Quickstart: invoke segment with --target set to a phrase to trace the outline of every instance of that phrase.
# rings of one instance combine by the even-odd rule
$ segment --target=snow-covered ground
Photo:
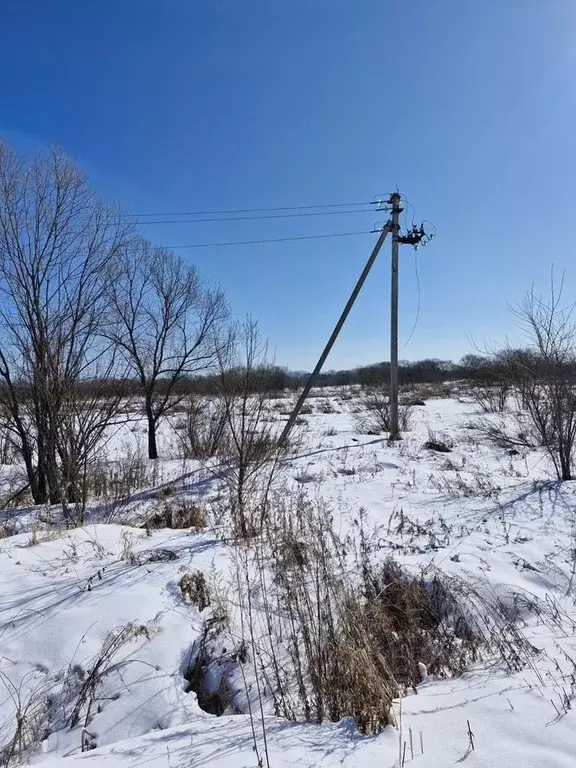
[[[348,392],[333,390],[329,396],[311,398],[313,413],[305,416],[299,451],[281,465],[276,483],[288,492],[293,488],[329,504],[342,537],[352,530],[362,509],[374,553],[383,559],[391,555],[408,571],[449,574],[511,607],[523,639],[535,648],[518,670],[511,673],[498,664],[478,663],[463,676],[442,680],[425,679],[416,690],[395,703],[397,725],[374,737],[361,737],[350,719],[320,726],[287,722],[265,713],[265,739],[259,714],[254,720],[259,755],[267,749],[271,766],[363,766],[438,768],[464,762],[469,766],[565,767],[576,765],[576,663],[576,483],[557,483],[547,457],[539,450],[510,451],[487,442],[470,424],[480,417],[479,408],[466,398],[431,399],[413,411],[412,428],[397,445],[357,430],[354,399]],[[71,530],[45,524],[47,511],[29,508],[1,513],[19,532],[0,541],[0,743],[6,746],[14,737],[17,712],[38,743],[26,755],[46,767],[133,768],[252,767],[258,764],[251,718],[244,714],[214,716],[202,710],[184,678],[194,643],[202,633],[208,612],[185,600],[178,582],[185,573],[200,571],[233,602],[233,551],[222,531],[222,499],[218,481],[200,464],[178,458],[177,417],[163,428],[160,444],[168,458],[149,468],[150,489],[134,494],[128,506],[99,505],[88,510],[85,527]],[[162,487],[204,509],[209,523],[203,531],[141,529],[133,521],[162,502]],[[143,423],[132,425],[109,440],[109,460],[144,449]],[[439,453],[423,447],[431,434],[453,446],[451,452]],[[89,670],[100,671],[95,690],[90,690]],[[83,694],[93,704],[73,712]],[[14,474],[14,467],[5,467],[5,478]]]

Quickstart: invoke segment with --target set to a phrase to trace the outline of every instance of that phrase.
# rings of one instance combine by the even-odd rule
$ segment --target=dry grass
[[[317,407],[317,412],[324,414],[330,414],[337,413],[339,409],[337,409],[329,398],[325,398],[320,400]]]
[[[99,652],[91,661],[86,669],[77,664],[70,665],[55,679],[43,681],[28,691],[29,677],[25,677],[18,686],[1,672],[0,679],[13,703],[14,713],[13,718],[5,721],[0,729],[0,765],[5,767],[26,762],[31,750],[39,745],[55,730],[62,728],[73,728],[81,724],[85,729],[92,717],[98,698],[99,690],[105,678],[113,672],[119,672],[128,664],[144,662],[129,658],[128,652],[121,654],[137,638],[149,639],[155,630],[148,626],[129,623],[109,633]],[[86,744],[82,735],[82,745]]]
[[[207,526],[206,516],[204,508],[186,500],[180,500],[169,502],[163,502],[158,510],[150,515],[142,527],[146,528],[147,530],[168,528],[175,529],[203,529]]]
[[[84,479],[84,490],[85,496],[101,503],[107,507],[103,517],[107,523],[117,520],[135,495],[145,489],[152,487],[155,483],[154,472],[140,450],[127,450],[119,460],[112,462],[104,462],[94,465]]]
[[[196,571],[192,572],[187,572],[183,574],[179,581],[179,585],[184,602],[195,605],[200,612],[211,605],[211,598],[205,576],[201,571]]]
[[[267,614],[267,631],[257,633],[269,645],[263,650],[261,641],[253,654],[260,659],[262,676],[273,695],[276,714],[291,719],[303,718],[316,723],[353,716],[361,732],[372,735],[395,721],[391,703],[408,688],[417,686],[425,673],[436,677],[460,675],[475,661],[492,658],[514,670],[520,665],[522,642],[505,613],[459,581],[439,573],[411,575],[390,559],[378,565],[371,561],[367,543],[356,548],[356,567],[350,570],[349,549],[336,534],[330,510],[320,503],[310,504],[302,494],[296,499],[275,499],[275,513],[266,529],[266,539],[239,581],[246,582],[246,593],[240,601],[250,609],[250,594],[257,586],[250,580],[256,578]]]
[[[9,523],[2,523],[0,526],[0,539],[8,538],[16,534],[17,532],[15,527]]]
[[[12,720],[4,723],[0,731],[0,765],[6,767],[24,762],[27,754],[30,749],[37,746],[45,737],[45,730],[48,719],[46,692],[41,685],[25,693],[27,679],[23,679],[21,685],[17,686],[5,675],[1,672],[0,679],[14,705],[14,715]]]
[[[83,726],[87,726],[91,718],[93,706],[97,696],[97,691],[104,677],[114,671],[120,670],[129,661],[125,659],[120,660],[116,658],[122,649],[134,640],[143,637],[149,640],[153,631],[148,625],[139,625],[131,622],[108,633],[99,653],[95,656],[87,670],[83,671],[79,677],[80,683],[68,721],[70,728],[78,725],[83,714]]]

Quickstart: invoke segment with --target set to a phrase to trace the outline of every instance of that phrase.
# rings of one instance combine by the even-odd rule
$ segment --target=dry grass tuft
[[[149,529],[161,529],[165,528],[176,529],[201,529],[205,528],[207,524],[205,510],[201,507],[193,503],[181,499],[180,501],[171,503],[164,503],[161,508],[152,514],[146,521],[142,527]]]
[[[2,523],[0,526],[0,539],[7,538],[16,535],[17,532],[15,527],[9,523]]]
[[[207,583],[204,575],[201,571],[185,572],[179,581],[179,585],[184,602],[195,605],[200,612],[211,605],[211,599]]]

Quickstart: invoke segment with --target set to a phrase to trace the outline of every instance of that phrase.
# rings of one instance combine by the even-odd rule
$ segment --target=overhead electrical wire
[[[404,348],[408,345],[413,337],[418,325],[421,307],[421,291],[418,264],[418,253],[416,249],[414,254],[415,260],[415,274],[417,290],[417,306],[416,313],[413,325],[409,334],[403,345]],[[401,200],[405,203],[404,212],[404,221],[405,229],[408,230],[408,208],[410,208],[412,212],[412,219],[411,226],[414,227],[415,217],[415,209],[411,202],[405,195],[401,195]]]
[[[418,325],[420,313],[421,305],[421,291],[417,256],[418,258],[418,253],[415,249],[415,273],[417,289],[417,307],[415,319],[410,333],[403,346],[406,347],[411,340],[415,332]]]
[[[229,209],[180,212],[162,212],[131,214],[135,217],[139,218],[159,216],[185,216],[208,215],[251,213],[305,210],[325,208],[377,205],[383,204],[380,200],[374,200],[372,201],[365,201],[345,203],[335,203],[308,205],[290,206],[285,206],[262,208]]]
[[[365,230],[361,231],[334,233],[300,236],[294,236],[265,239],[258,239],[239,241],[228,241],[208,243],[200,243],[175,245],[164,246],[169,249],[192,248],[202,248],[217,247],[271,243],[320,239],[330,238],[345,237],[368,234],[375,234],[377,230]]]
[[[179,224],[212,223],[235,221],[293,218],[319,216],[376,213],[389,211],[384,199],[380,197],[374,199],[344,203],[332,203],[277,207],[209,210],[130,214],[135,218],[142,219],[141,224],[159,225],[164,224]],[[357,231],[288,236],[273,238],[260,238],[201,243],[180,244],[164,246],[171,249],[192,249],[261,244],[322,239],[354,236],[374,233],[377,229]],[[184,216],[192,217],[205,216],[209,218],[193,218],[181,219],[171,218],[154,220],[154,217],[175,217]],[[361,210],[318,210],[330,208],[353,208],[361,206]],[[249,214],[236,216],[235,214]]]
[[[292,218],[318,216],[339,215],[369,213],[374,214],[374,208],[344,211],[330,211],[316,212],[284,213],[244,216],[186,219],[168,219],[156,220],[141,222],[148,225],[167,224],[182,224],[186,223],[191,224],[211,222],[247,221],[267,219]]]

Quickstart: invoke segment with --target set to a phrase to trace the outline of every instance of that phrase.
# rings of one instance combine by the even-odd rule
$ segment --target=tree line
[[[457,363],[451,361],[432,358],[416,361],[403,361],[399,363],[399,383],[404,386],[463,381],[489,384],[499,379],[501,366],[490,355],[468,354]],[[341,386],[386,387],[390,379],[390,365],[387,361],[349,369],[329,370],[319,375],[316,384],[317,388]],[[253,385],[248,377],[247,386],[254,391],[265,391],[276,393],[288,390],[295,391],[303,386],[310,374],[306,372],[292,371],[288,368],[269,363],[260,371],[252,373]],[[156,383],[157,391],[165,393],[170,386],[172,396],[213,395],[221,385],[222,374],[204,370],[200,375],[184,375],[175,382],[159,377]],[[95,386],[102,392],[115,392],[121,387],[127,396],[141,395],[142,387],[137,379],[116,380],[112,378],[94,383],[88,379],[79,385],[89,394]],[[530,357],[530,351],[518,349],[516,353],[519,360],[522,355]]]

